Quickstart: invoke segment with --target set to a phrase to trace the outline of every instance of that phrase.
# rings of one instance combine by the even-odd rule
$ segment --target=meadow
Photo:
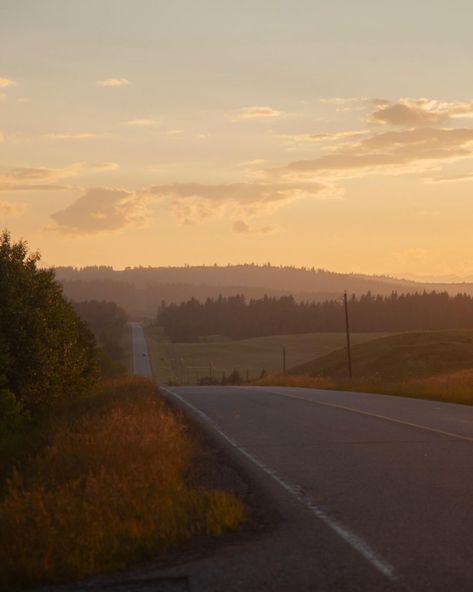
[[[160,384],[174,383],[185,384],[195,384],[199,379],[212,373],[217,379],[221,379],[223,372],[227,376],[236,368],[243,379],[255,380],[260,377],[263,369],[268,376],[282,371],[282,356],[283,346],[286,350],[286,368],[295,366],[345,347],[345,333],[317,333],[261,337],[236,341],[218,337],[210,338],[205,342],[191,343],[173,343],[167,339],[158,327],[149,327],[145,329],[154,375]],[[359,344],[386,335],[378,333],[354,333],[352,337],[352,344]]]
[[[360,391],[437,400],[467,404],[473,404],[473,331],[457,330],[407,333],[394,335],[355,345],[352,350],[353,379],[349,379],[347,371],[346,350],[340,349],[290,369],[286,376],[276,374],[265,378],[257,383],[272,386],[296,386],[351,391]]]

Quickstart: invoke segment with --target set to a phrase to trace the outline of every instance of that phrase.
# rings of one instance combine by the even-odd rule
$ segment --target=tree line
[[[346,330],[342,298],[323,301],[307,301],[297,302],[293,296],[268,297],[247,300],[242,294],[229,297],[221,296],[201,302],[193,298],[179,304],[162,302],[157,315],[157,324],[163,327],[167,336],[174,342],[193,342],[201,340],[207,336],[216,335],[237,339],[283,334],[298,334],[316,332],[337,332]],[[400,294],[393,291],[389,296],[375,295],[369,292],[360,296],[351,295],[348,304],[351,331],[356,332],[392,332],[455,329],[473,329],[473,297],[467,294],[450,295],[446,292],[425,291],[421,293]]]

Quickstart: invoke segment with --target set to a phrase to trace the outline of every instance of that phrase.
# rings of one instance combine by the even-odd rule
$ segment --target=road
[[[284,573],[284,583],[279,585],[273,573],[273,586],[246,589],[253,590],[394,590],[467,592],[473,590],[473,409],[465,406],[378,395],[294,388],[252,387],[174,387],[167,392],[242,455],[273,488],[284,504],[298,504],[304,516],[298,515],[299,531],[291,543],[291,553],[273,558],[280,578]],[[255,553],[251,561],[266,561]],[[292,576],[298,587],[288,587]]]
[[[150,363],[147,345],[142,326],[136,322],[131,323],[133,350],[133,374],[143,376],[149,378],[153,377],[152,371]]]

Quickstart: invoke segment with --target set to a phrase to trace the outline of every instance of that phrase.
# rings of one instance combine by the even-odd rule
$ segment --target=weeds
[[[328,377],[314,377],[302,375],[272,376],[258,380],[255,384],[263,386],[279,386],[302,387],[343,391],[366,392],[390,395],[418,398],[473,405],[473,369],[436,375],[425,378],[413,379],[396,382],[388,382],[377,379],[369,380],[344,380]]]
[[[21,471],[15,470],[8,481],[5,496],[0,502],[0,530],[2,537],[0,548],[0,582],[5,588],[12,583],[28,584],[59,581],[83,577],[101,571],[119,568],[133,561],[175,548],[180,543],[197,534],[219,535],[223,530],[235,528],[244,518],[244,509],[240,501],[229,493],[190,487],[184,480],[195,450],[182,424],[154,395],[152,384],[140,379],[121,379],[102,386],[102,392],[72,409],[64,410],[52,423],[48,444]]]

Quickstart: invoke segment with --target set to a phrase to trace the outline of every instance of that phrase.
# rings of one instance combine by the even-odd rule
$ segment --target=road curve
[[[473,584],[473,407],[378,395],[293,388],[263,387],[172,387],[167,393],[241,455],[273,492],[286,509],[289,522],[272,535],[272,541],[259,541],[244,563],[242,549],[232,557],[240,580],[234,587],[229,566],[227,590],[369,591],[392,590],[471,592]],[[201,590],[219,589],[207,583]]]

